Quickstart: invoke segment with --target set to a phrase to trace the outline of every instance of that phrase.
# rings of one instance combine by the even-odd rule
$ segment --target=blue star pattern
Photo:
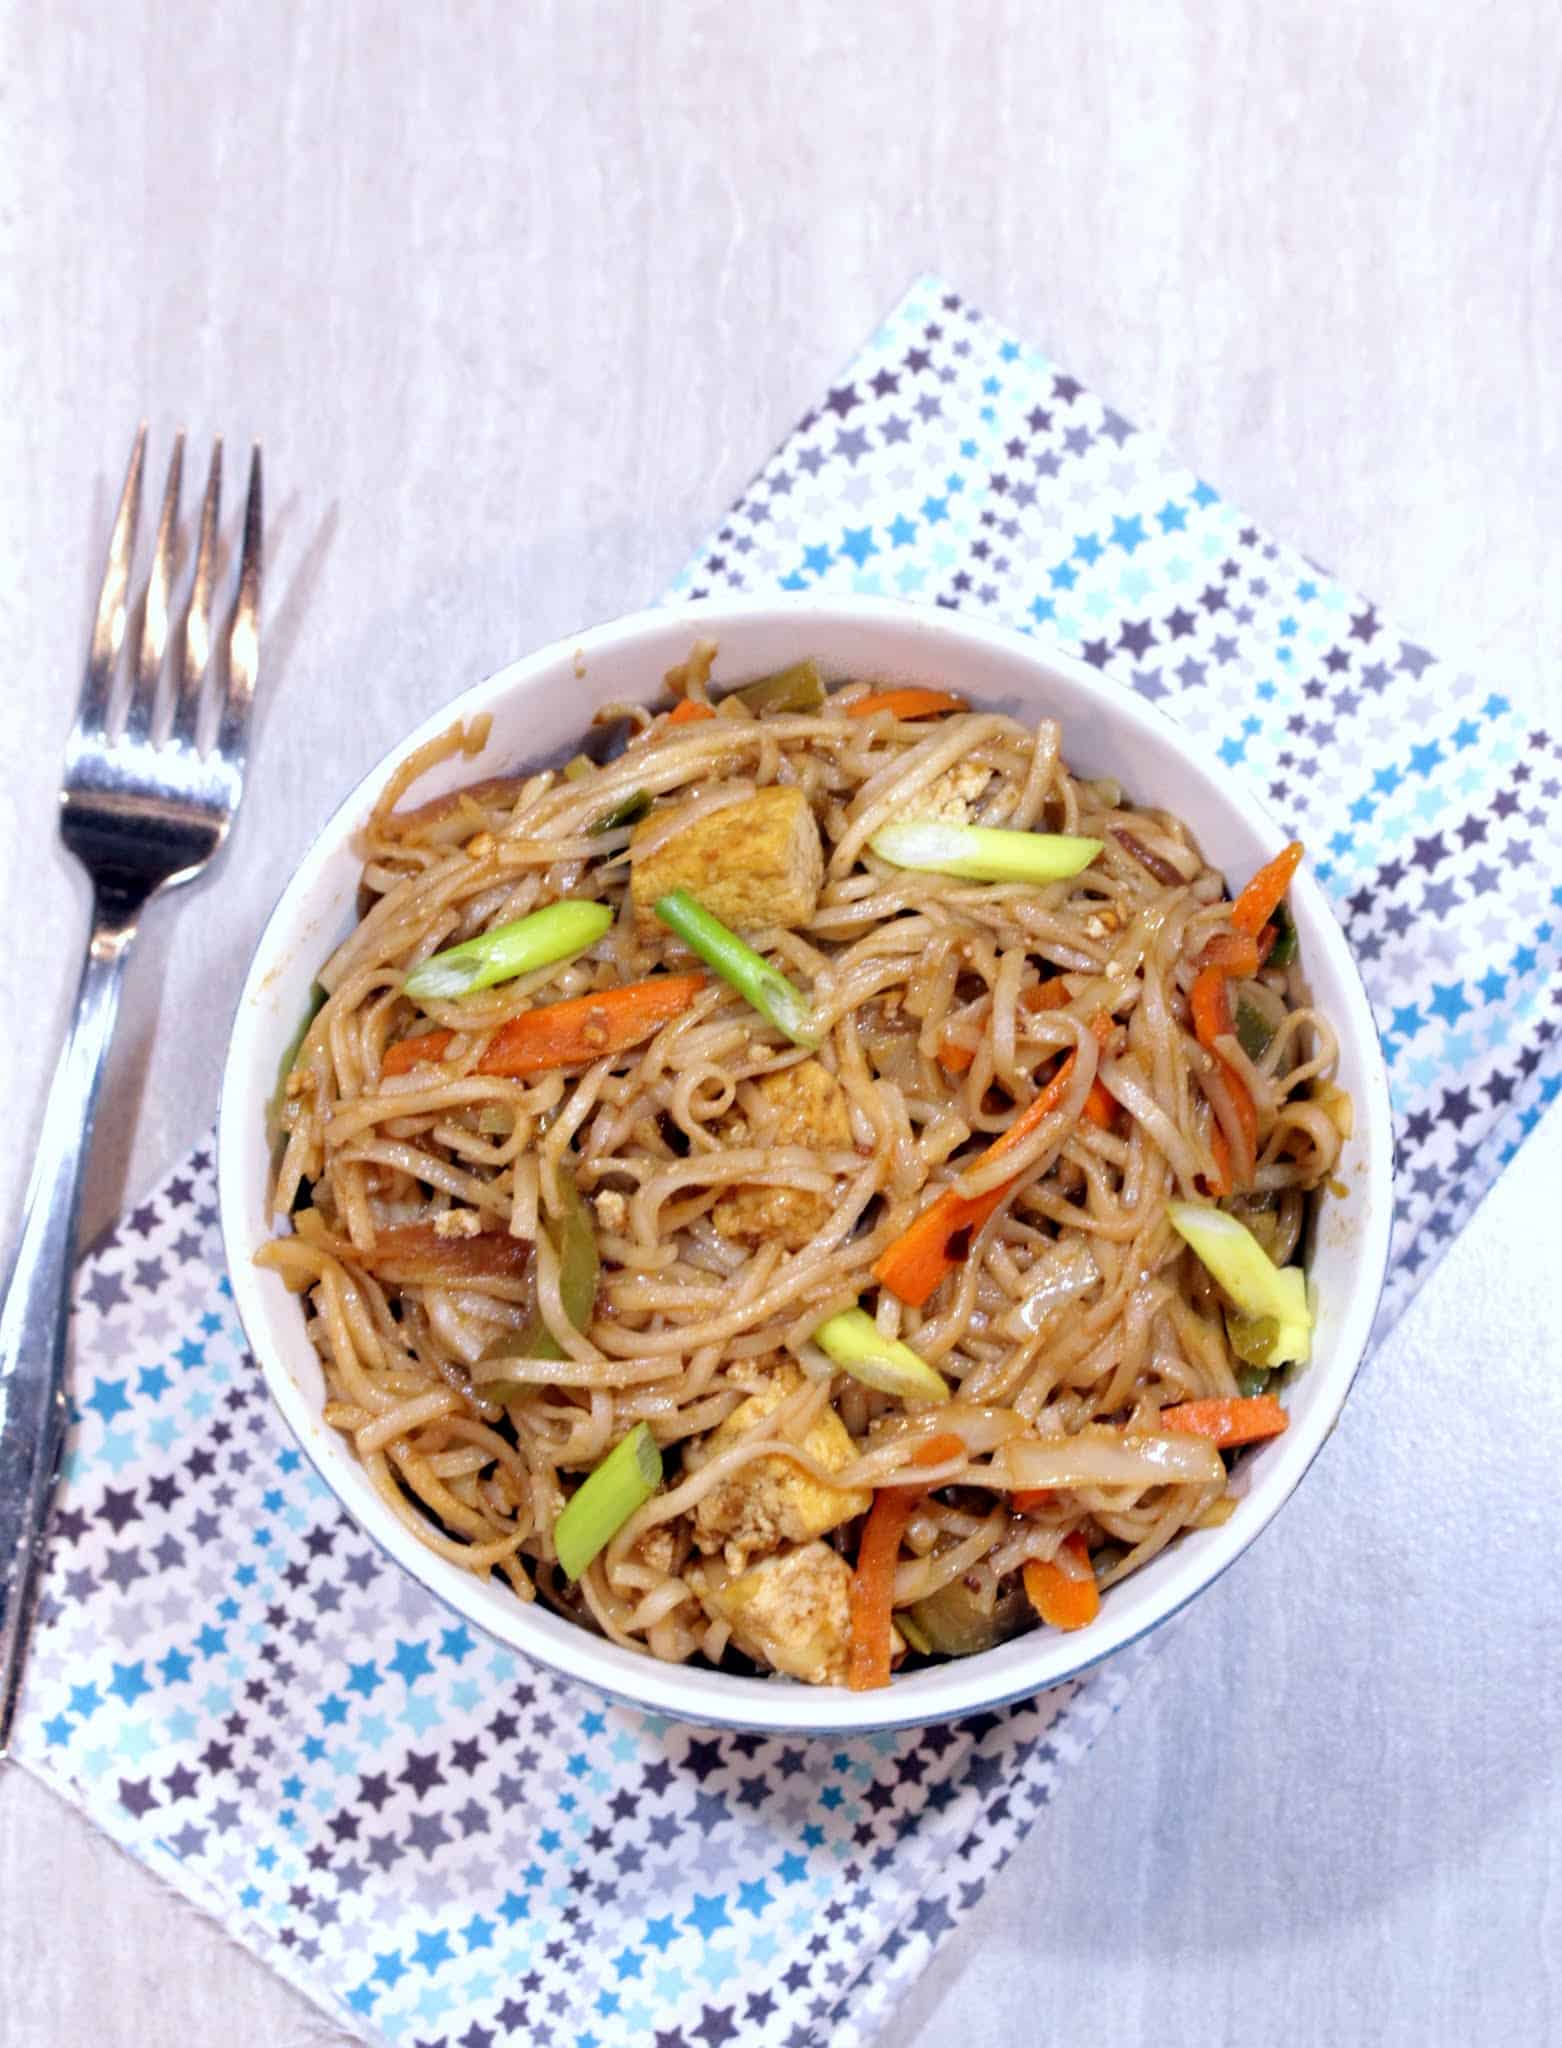
[[[210,1153],[202,1147],[100,1242],[77,1276],[72,1425],[16,1752],[28,1766],[350,2028],[414,2048],[581,2048],[863,2045],[990,1880],[1129,1688],[1144,1653],[1125,1654],[1081,1685],[954,1726],[828,1743],[688,1730],[602,1702],[481,1639],[383,1560],[341,1515],[273,1414],[238,1331],[219,1257]],[[1370,604],[1270,539],[1075,380],[925,278],[777,454],[676,587],[679,595],[780,588],[876,591],[975,610],[1069,649],[1202,733],[1308,843],[1362,959],[1392,1065],[1402,1173],[1390,1318],[1558,1089],[1559,884],[1547,822],[1559,793],[1558,747],[1496,694],[1392,631]]]

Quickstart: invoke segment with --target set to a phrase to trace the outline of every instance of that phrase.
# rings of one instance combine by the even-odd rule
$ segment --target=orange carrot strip
[[[647,980],[540,1007],[509,1020],[497,1032],[479,1062],[479,1073],[520,1078],[575,1062],[592,1060],[631,1048],[684,1011],[707,982],[703,973],[653,976]]]
[[[435,1030],[413,1037],[395,1042],[386,1049],[381,1062],[381,1078],[408,1072],[420,1062],[438,1060],[443,1057],[455,1034],[449,1030]]]
[[[1196,1035],[1206,1050],[1215,1051],[1217,1040],[1233,1031],[1228,975],[1222,967],[1213,964],[1202,967],[1194,982],[1190,998]],[[1257,1112],[1250,1091],[1232,1063],[1217,1053],[1217,1059],[1240,1119],[1249,1163],[1256,1154],[1258,1131]],[[1217,1123],[1211,1142],[1217,1171],[1209,1190],[1216,1195],[1230,1194],[1234,1187],[1231,1147],[1225,1132]]]
[[[1224,1128],[1216,1121],[1210,1138],[1215,1170],[1212,1176],[1207,1176],[1209,1194],[1216,1197],[1227,1197],[1233,1190],[1231,1150]]]
[[[694,699],[682,699],[668,714],[668,724],[683,724],[711,718],[715,716],[714,709],[709,705]]]
[[[944,1190],[883,1253],[872,1269],[875,1278],[904,1302],[921,1308],[943,1278],[960,1260],[964,1253],[952,1248],[963,1234],[968,1241],[999,1205],[1012,1183],[1003,1183],[979,1196],[964,1197],[951,1187]],[[1065,1094],[1075,1059],[1070,1052],[1047,1084],[982,1156],[983,1162],[1009,1153],[1044,1120]]]
[[[913,1453],[913,1462],[919,1465],[934,1466],[965,1455],[966,1449],[965,1440],[957,1432],[939,1432],[925,1440]]]
[[[924,687],[908,686],[871,693],[846,707],[847,717],[859,718],[886,711],[898,719],[909,720],[950,712],[964,711],[969,708],[967,700],[954,693]]]
[[[1025,1564],[1022,1574],[1026,1592],[1042,1621],[1063,1630],[1078,1630],[1095,1620],[1100,1610],[1100,1594],[1090,1565],[1088,1546],[1082,1533],[1076,1531],[1066,1538],[1062,1547],[1083,1569],[1083,1576],[1076,1576],[1058,1563],[1032,1559]]]
[[[1232,1448],[1278,1435],[1288,1428],[1288,1414],[1274,1395],[1263,1394],[1249,1397],[1207,1398],[1181,1403],[1161,1411],[1160,1424],[1163,1431],[1205,1437],[1219,1448]]]
[[[1211,937],[1202,951],[1199,964],[1202,969],[1218,968],[1230,975],[1244,977],[1256,974],[1260,965],[1260,952],[1257,940],[1247,933],[1234,931],[1230,933],[1218,933]]]
[[[850,1616],[848,1686],[855,1691],[881,1688],[889,1683],[893,1650],[892,1615],[894,1575],[904,1531],[919,1502],[920,1490],[911,1486],[878,1489],[864,1525],[849,1594]]]
[[[1019,1489],[1010,1494],[1011,1511],[1023,1514],[1048,1509],[1054,1502],[1056,1489],[1048,1488]]]
[[[1253,876],[1240,893],[1232,907],[1231,922],[1235,930],[1256,937],[1284,897],[1304,853],[1302,842],[1293,841]]]
[[[518,1078],[629,1049],[685,1010],[707,982],[702,973],[653,976],[647,980],[547,1005],[509,1020],[496,1033],[478,1063],[478,1073]],[[441,1058],[455,1034],[438,1030],[391,1045],[382,1062],[382,1075],[405,1073],[419,1061]]]
[[[1233,1026],[1227,975],[1219,966],[1206,966],[1200,970],[1192,986],[1190,1002],[1196,1035],[1200,1044],[1212,1051],[1218,1038],[1232,1034]]]
[[[1101,1080],[1095,1079],[1086,1097],[1083,1109],[1083,1116],[1102,1130],[1110,1130],[1116,1121],[1119,1105]]]
[[[950,1039],[945,1039],[940,1045],[937,1055],[938,1064],[947,1074],[956,1075],[966,1072],[974,1062],[975,1054],[972,1049]]]

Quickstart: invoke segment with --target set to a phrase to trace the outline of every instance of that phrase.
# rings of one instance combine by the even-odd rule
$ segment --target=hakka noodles
[[[1107,1589],[1186,1530],[1226,1518],[1230,1454],[1286,1427],[1277,1389],[1307,1354],[1312,1318],[1299,1256],[1309,1196],[1331,1175],[1350,1122],[1329,1021],[1305,1005],[1285,897],[1299,845],[1262,868],[1233,900],[1177,817],[1068,770],[1053,720],[1030,728],[943,690],[822,680],[813,661],[712,699],[708,643],[668,676],[672,709],[613,704],[564,769],[506,774],[403,808],[420,775],[485,743],[487,720],[448,730],[395,772],[363,828],[360,921],[319,972],[321,999],[278,1090],[275,1210],[292,1225],[257,1254],[300,1294],[328,1389],[323,1418],[346,1436],[392,1510],[438,1554],[653,1656],[869,1689],[907,1662],[973,1653],[1029,1627],[1087,1627]]]

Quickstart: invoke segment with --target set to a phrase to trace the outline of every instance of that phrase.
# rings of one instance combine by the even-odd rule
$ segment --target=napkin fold
[[[482,1638],[381,1557],[340,1511],[273,1413],[236,1321],[220,1254],[210,1146],[199,1147],[83,1261],[75,1292],[72,1424],[16,1750],[26,1765],[335,2016],[368,2035],[430,2048],[600,2048],[864,2044],[990,1880],[1131,1686],[1145,1649],[1029,1703],[948,1726],[834,1742],[699,1731],[605,1702]],[[1379,1326],[1390,1322],[1562,1084],[1557,884],[1546,815],[1562,788],[1562,749],[1495,691],[1393,630],[1369,602],[1268,536],[1111,407],[934,278],[923,278],[768,463],[671,594],[820,589],[885,593],[973,610],[1069,649],[1203,733],[1309,846],[1362,964],[1389,1056],[1400,1155],[1394,1259]]]

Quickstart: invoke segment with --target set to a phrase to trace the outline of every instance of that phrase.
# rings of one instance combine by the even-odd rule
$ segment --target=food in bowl
[[[871,1690],[902,1665],[971,1654],[1031,1627],[1088,1627],[1102,1594],[1190,1529],[1232,1513],[1229,1458],[1286,1426],[1278,1389],[1307,1354],[1313,1312],[1299,1260],[1310,1200],[1332,1176],[1349,1123],[1329,1020],[1307,1004],[1284,898],[1300,848],[1264,866],[1233,899],[1176,815],[1069,772],[1053,720],[1029,726],[944,690],[824,679],[810,660],[712,699],[708,645],[670,675],[671,708],[611,705],[564,768],[490,775],[419,805],[417,777],[486,739],[483,722],[451,728],[395,771],[363,826],[359,922],[319,971],[322,997],[279,1091],[274,1206],[292,1225],[258,1253],[301,1294],[328,1390],[323,1417],[349,1440],[388,1509],[440,1555],[652,1655]]]

